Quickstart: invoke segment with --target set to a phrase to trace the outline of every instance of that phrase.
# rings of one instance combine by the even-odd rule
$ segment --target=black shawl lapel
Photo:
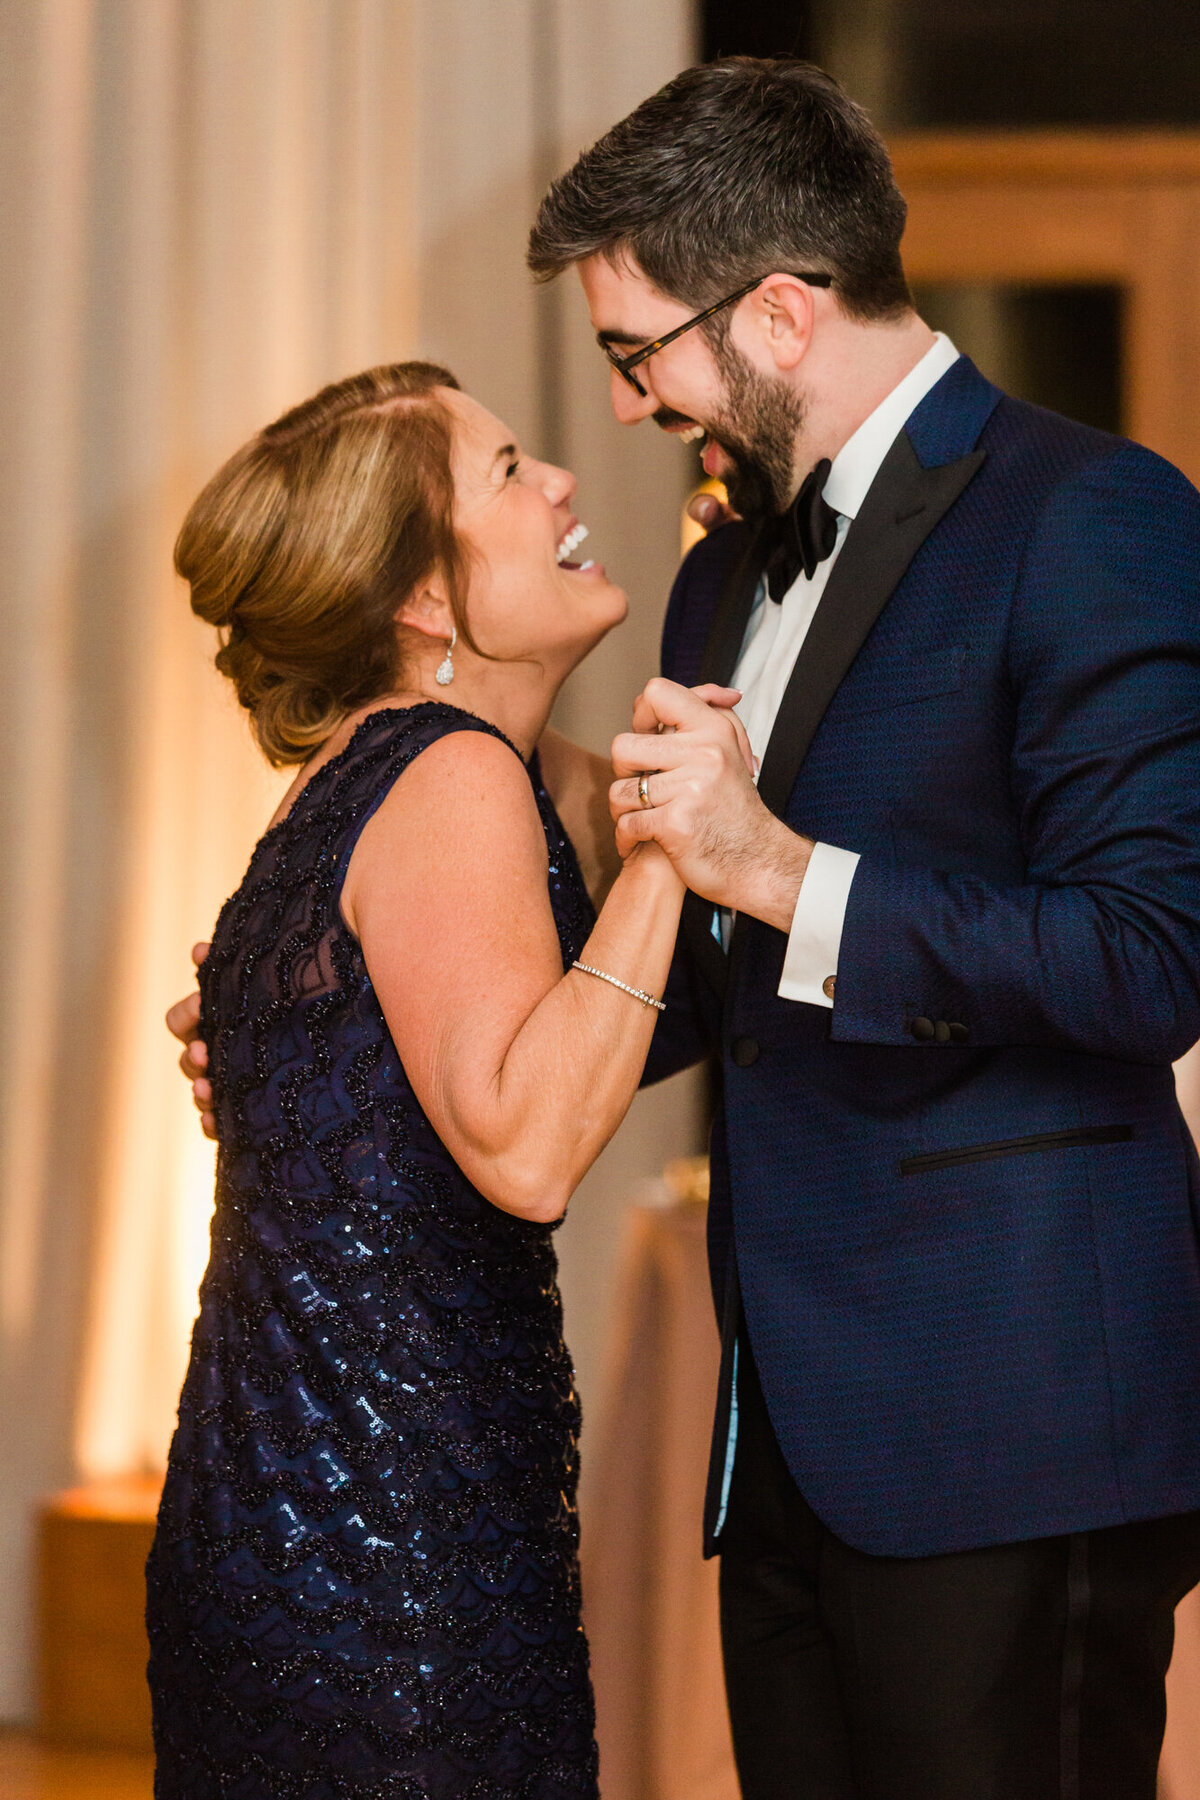
[[[763,761],[757,790],[768,808],[782,816],[806,753],[827,709],[858,652],[919,548],[962,492],[985,458],[977,450],[943,465],[927,469],[919,461],[906,432],[902,431],[889,451],[838,556],[787,685]]]
[[[757,789],[766,806],[781,817],[816,731],[856,655],[921,545],[949,510],[984,461],[984,453],[976,450],[937,467],[923,467],[906,432],[902,430],[884,461],[845,540],[788,681],[763,762]],[[726,987],[740,965],[747,934],[746,916],[739,914],[726,962]]]
[[[906,431],[901,431],[884,461],[845,540],[790,677],[763,762],[757,790],[769,809],[782,816],[806,753],[826,711],[862,645],[921,545],[961,494],[985,458],[980,450],[928,469],[921,464]],[[726,579],[714,615],[701,667],[701,680],[727,684],[735,668],[760,576],[760,530],[755,530]],[[728,956],[712,933],[713,905],[690,893],[685,897],[682,924],[689,946],[717,992],[723,996],[746,935],[746,919],[739,916]]]

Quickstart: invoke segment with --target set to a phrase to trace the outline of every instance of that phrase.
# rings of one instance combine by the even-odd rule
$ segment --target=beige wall
[[[534,295],[522,271],[523,234],[544,175],[690,57],[686,0],[358,0],[0,0],[0,583],[0,884],[0,1718],[28,1708],[27,1529],[35,1496],[79,1473],[154,1464],[169,1433],[204,1243],[212,1174],[158,1020],[187,982],[187,944],[206,932],[268,812],[273,788],[208,662],[210,648],[170,577],[170,543],[186,500],[219,459],[260,422],[323,381],[375,360],[437,354],[532,443],[576,461],[594,546],[628,581],[636,617],[574,684],[563,715],[582,736],[603,744],[653,662],[658,620],[673,562],[683,471],[674,445],[618,435],[606,412],[606,381],[573,293]],[[693,1137],[691,1092],[647,1096],[588,1184],[561,1238],[569,1321],[587,1395],[603,1347],[617,1215],[633,1181]]]

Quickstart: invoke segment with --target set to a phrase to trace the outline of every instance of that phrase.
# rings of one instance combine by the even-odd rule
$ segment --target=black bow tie
[[[802,570],[810,580],[819,564],[832,554],[837,540],[838,513],[826,501],[822,491],[831,469],[830,459],[821,459],[808,475],[788,511],[770,524],[764,538],[766,557],[764,568],[770,599],[779,603]]]

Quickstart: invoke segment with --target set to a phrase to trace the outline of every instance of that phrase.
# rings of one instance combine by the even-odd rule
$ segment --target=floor
[[[0,1735],[0,1800],[152,1800],[152,1758],[106,1752],[86,1752],[51,1749],[22,1736]]]

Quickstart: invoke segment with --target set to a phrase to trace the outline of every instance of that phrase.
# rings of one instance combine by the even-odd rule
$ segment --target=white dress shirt
[[[958,358],[958,350],[939,332],[933,346],[858,428],[835,457],[822,493],[839,516],[835,548],[809,579],[801,572],[778,604],[768,599],[765,578],[760,580],[731,685],[743,691],[737,709],[760,767],[791,672],[846,536],[890,448],[912,412]],[[859,855],[818,841],[808,863],[794,914],[778,994],[782,997],[831,1009],[844,917]]]

